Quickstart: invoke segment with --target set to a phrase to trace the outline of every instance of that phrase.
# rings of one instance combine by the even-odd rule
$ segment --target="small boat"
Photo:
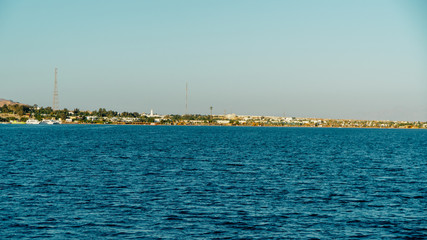
[[[40,124],[40,121],[39,121],[35,119],[28,119],[26,122],[26,124]]]
[[[15,121],[17,120],[9,122],[12,124],[25,124],[25,122]]]
[[[57,120],[43,120],[39,123],[42,124],[47,124],[51,125],[56,124],[61,124],[61,122]]]

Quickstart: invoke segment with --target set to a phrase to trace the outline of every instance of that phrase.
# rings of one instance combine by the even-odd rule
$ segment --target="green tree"
[[[10,111],[7,105],[5,103],[1,108],[1,112],[4,113],[9,113]]]

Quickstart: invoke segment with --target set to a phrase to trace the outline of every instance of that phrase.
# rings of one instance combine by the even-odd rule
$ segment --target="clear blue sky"
[[[207,114],[211,105],[215,114],[232,113],[241,114],[310,117],[427,121],[427,0],[369,0],[353,1],[329,0],[275,1],[223,0],[100,1],[0,0],[0,97],[38,106],[52,106],[54,67],[58,68],[59,107],[72,109],[93,110],[103,107],[117,111],[148,112],[152,109],[159,114],[185,113],[185,82],[189,84],[189,113]]]

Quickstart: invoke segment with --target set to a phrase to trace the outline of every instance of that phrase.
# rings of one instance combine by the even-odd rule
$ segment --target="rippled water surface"
[[[139,126],[97,126],[93,125],[27,126],[2,125],[0,131],[0,239],[8,238],[23,239],[32,238],[49,239],[157,239],[161,238],[180,239],[216,239],[233,238],[252,239],[283,238],[287,239],[380,238],[425,238],[427,234],[427,130],[275,128]]]

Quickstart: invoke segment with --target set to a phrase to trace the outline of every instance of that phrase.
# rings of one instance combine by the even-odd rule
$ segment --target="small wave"
[[[181,221],[184,219],[176,215],[170,215],[165,217],[166,220],[175,221]]]

